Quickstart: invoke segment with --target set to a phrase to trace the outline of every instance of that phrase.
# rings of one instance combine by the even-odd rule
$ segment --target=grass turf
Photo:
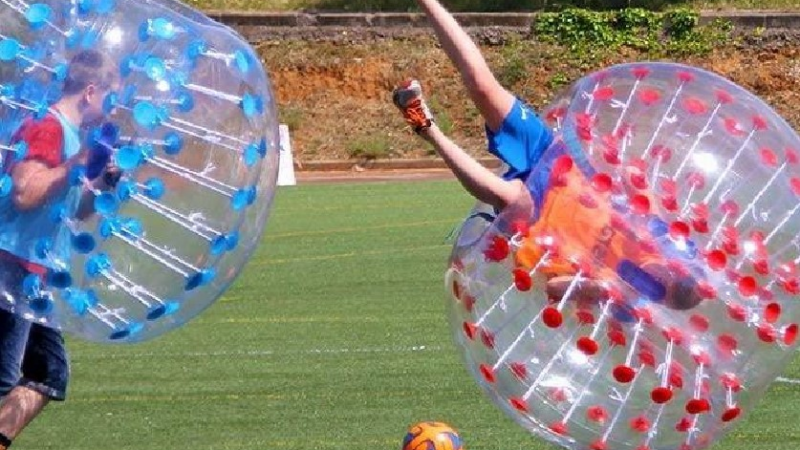
[[[200,317],[181,329],[145,345],[108,347],[72,341],[73,381],[68,402],[51,406],[15,443],[15,450],[256,450],[339,450],[398,449],[407,425],[430,418],[449,422],[459,429],[468,449],[503,450],[548,450],[553,448],[527,434],[487,401],[468,375],[452,342],[444,313],[442,275],[451,245],[443,240],[473,203],[455,182],[446,182],[318,185],[280,188],[265,238],[250,264],[228,293]],[[800,409],[800,386],[776,383],[758,409],[715,450],[795,450],[800,447],[800,430],[795,426]],[[794,364],[785,376],[800,377],[800,364]]]

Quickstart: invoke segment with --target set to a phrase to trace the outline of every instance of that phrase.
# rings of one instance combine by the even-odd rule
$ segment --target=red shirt
[[[50,113],[40,120],[30,118],[25,120],[13,137],[13,143],[24,142],[29,146],[22,161],[38,161],[50,168],[54,168],[64,163],[63,153],[64,137],[62,125],[55,115]],[[0,260],[10,260],[17,263],[30,272],[44,276],[47,270],[45,267],[29,262],[7,252],[0,251]],[[13,169],[13,157],[6,160],[3,170],[8,173]]]

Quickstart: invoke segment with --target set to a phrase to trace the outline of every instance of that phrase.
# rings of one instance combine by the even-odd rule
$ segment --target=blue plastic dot
[[[36,241],[34,249],[36,256],[40,259],[47,259],[47,257],[52,248],[52,243],[51,239],[44,237],[46,238],[41,238]]]
[[[53,223],[58,224],[62,222],[67,215],[67,210],[66,206],[62,201],[51,206],[49,214],[49,218]]]
[[[183,145],[183,141],[179,134],[173,132],[169,132],[164,138],[164,143],[163,148],[165,152],[169,155],[177,155],[181,150]]]
[[[159,81],[165,78],[167,70],[166,66],[161,58],[154,57],[150,57],[145,61],[144,66],[144,70],[147,75],[151,80],[155,81]]]
[[[66,35],[66,48],[71,50],[78,46],[82,38],[82,35],[79,30],[73,28],[68,31]]]
[[[13,181],[10,175],[6,174],[2,174],[4,175],[0,175],[0,197],[4,197],[8,196],[11,192],[13,188]]]
[[[64,300],[74,314],[78,316],[83,316],[88,310],[88,297],[87,293],[81,290],[71,288],[66,290],[65,291],[63,297]]]
[[[50,296],[40,296],[28,300],[28,305],[29,309],[38,315],[43,316],[51,313],[54,306],[54,302]]]
[[[94,5],[93,0],[79,0],[78,3],[78,13],[82,15],[86,15],[92,12],[94,8]]]
[[[247,167],[251,167],[257,163],[260,158],[259,147],[255,144],[250,144],[245,147],[244,154],[244,160]]]
[[[181,112],[186,113],[191,111],[194,107],[194,99],[190,93],[186,92],[180,92],[176,97],[177,109]]]
[[[68,65],[65,63],[61,63],[56,65],[53,69],[53,79],[60,82],[65,80],[68,73]]]
[[[239,242],[239,233],[237,232],[233,232],[226,237],[227,251],[231,251],[235,249]]]
[[[237,50],[234,54],[234,60],[235,64],[239,71],[245,74],[249,72],[251,67],[251,60],[245,51],[241,50]]]
[[[260,97],[252,95],[246,92],[241,101],[241,106],[244,113],[246,117],[251,118],[259,114],[263,111],[263,103]]]
[[[185,288],[186,291],[190,291],[207,284],[213,280],[216,274],[214,270],[210,268],[201,271],[187,278],[187,282]]]
[[[13,146],[14,152],[15,153],[14,157],[15,161],[20,161],[27,155],[28,151],[28,144],[24,141],[20,141]]]
[[[166,311],[165,314],[167,315],[171,315],[180,310],[180,303],[176,301],[165,302]]]
[[[71,186],[78,186],[82,184],[84,179],[86,176],[86,166],[73,166],[68,175],[68,179]]]
[[[134,118],[137,123],[144,128],[152,130],[159,124],[159,113],[156,107],[152,104],[148,102],[139,102],[134,107],[133,114],[134,112]]]
[[[108,218],[104,218],[99,222],[98,227],[98,232],[102,238],[107,239],[113,235],[120,227],[118,219]]]
[[[118,94],[114,92],[110,92],[104,99],[103,106],[103,112],[106,114],[111,114],[118,104]]]
[[[97,31],[93,30],[88,30],[83,34],[80,45],[84,49],[93,49],[96,45],[99,39],[99,35]]]
[[[153,200],[159,200],[163,195],[165,191],[165,187],[163,182],[161,179],[153,177],[149,179],[145,182],[145,195],[149,198]]]
[[[103,273],[107,270],[111,268],[111,262],[107,255],[101,253],[92,256],[88,258],[85,265],[85,269],[87,274],[90,278],[95,278]]]
[[[262,138],[259,142],[258,149],[259,149],[259,153],[262,158],[266,156],[268,147],[267,146],[266,138]]]
[[[118,329],[109,335],[109,340],[115,341],[116,340],[121,340],[127,338],[131,333],[130,329],[126,327]]]
[[[37,120],[41,120],[45,118],[49,113],[49,106],[45,101],[34,106],[35,110],[34,111],[34,118]]]
[[[112,215],[117,211],[119,203],[116,197],[113,193],[109,192],[103,192],[95,197],[94,203],[95,211],[100,214],[105,216]]]
[[[225,236],[221,235],[214,238],[211,242],[211,254],[215,256],[221,254],[226,251],[227,246],[227,242]]]
[[[153,321],[158,319],[162,317],[166,314],[167,310],[166,305],[152,305],[148,310],[146,317],[148,321]]]
[[[174,38],[177,32],[177,30],[173,23],[168,20],[164,18],[156,18],[151,21],[150,26],[153,35],[161,39],[170,40]]]
[[[93,251],[96,246],[95,239],[91,234],[85,233],[80,233],[72,236],[72,246],[75,251],[81,254],[87,254]]]
[[[195,60],[206,52],[206,44],[203,40],[198,40],[192,42],[188,44],[186,52],[187,56],[190,60]]]
[[[22,291],[25,297],[32,298],[40,296],[41,292],[41,279],[38,275],[34,274],[29,274],[23,278],[22,283]]]
[[[20,46],[18,42],[13,39],[7,38],[0,41],[0,61],[11,61],[15,59],[18,55],[20,50]]]
[[[144,228],[141,222],[136,219],[132,218],[125,218],[121,223],[122,233],[129,238],[138,239],[142,237],[144,233]]]
[[[134,99],[136,93],[137,87],[133,84],[127,84],[122,90],[119,97],[119,100],[122,105],[130,106]]]
[[[45,24],[49,20],[52,13],[52,9],[48,5],[39,3],[40,4],[34,4],[29,7],[25,13],[25,16],[32,28],[37,28]]]
[[[149,25],[147,21],[140,23],[138,30],[138,37],[140,42],[146,42],[150,37]]]
[[[114,156],[115,164],[121,169],[125,171],[130,171],[137,168],[143,161],[143,157],[141,148],[133,145],[126,145],[119,148],[119,149]]]
[[[48,285],[54,287],[58,289],[64,289],[72,285],[72,277],[68,271],[60,270],[47,272],[47,279]]]
[[[233,194],[231,202],[232,202],[232,207],[235,211],[239,211],[243,209],[247,206],[248,202],[248,191],[244,189],[240,189]]]
[[[97,7],[96,5],[96,10],[98,14],[107,14],[113,11],[115,7],[115,0],[98,0]]]
[[[246,190],[247,199],[247,203],[248,205],[252,205],[257,197],[257,190],[256,185],[252,186]]]
[[[138,193],[138,187],[134,181],[126,180],[121,180],[117,185],[116,192],[117,190],[117,196],[120,202],[127,202],[134,195]]]

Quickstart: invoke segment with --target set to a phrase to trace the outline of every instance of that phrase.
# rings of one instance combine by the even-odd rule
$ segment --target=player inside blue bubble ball
[[[394,90],[393,100],[415,132],[432,144],[467,191],[477,199],[492,206],[498,212],[514,205],[533,203],[535,213],[533,222],[549,220],[540,216],[541,209],[551,200],[558,200],[560,194],[550,184],[552,167],[563,154],[581,161],[574,170],[584,172],[577,177],[590,178],[592,169],[584,157],[562,145],[559,151],[549,151],[547,162],[542,160],[545,151],[553,145],[554,136],[533,110],[501,85],[491,72],[479,49],[450,13],[436,0],[416,0],[427,15],[445,52],[458,70],[469,95],[485,120],[489,151],[500,158],[509,168],[503,176],[498,176],[480,164],[444,134],[437,126],[423,98],[420,82],[413,80],[405,82]],[[703,274],[693,273],[687,276],[676,274],[663,264],[644,265],[632,263],[621,254],[615,269],[616,275],[638,292],[641,301],[662,303],[673,309],[690,309],[702,301],[697,293],[695,276]],[[696,256],[692,241],[686,240],[678,245],[667,235],[666,224],[654,215],[648,227],[652,238],[658,243],[663,256],[690,261]],[[573,274],[566,272],[560,276],[550,276],[546,287],[547,295],[553,298],[564,296],[573,284]],[[586,280],[580,283],[576,297],[598,298],[603,290],[600,282]],[[615,314],[619,320],[633,320],[627,306]],[[557,228],[569,228],[569,219],[552,225]],[[538,172],[531,174],[536,166]]]
[[[2,173],[11,180],[10,190],[0,197],[0,285],[0,302],[8,303],[0,310],[0,397],[4,398],[0,406],[0,450],[6,449],[14,438],[36,417],[50,400],[61,401],[65,399],[69,376],[68,357],[61,332],[32,322],[13,313],[14,301],[27,298],[33,302],[39,301],[35,295],[47,285],[49,276],[63,268],[53,266],[52,261],[68,261],[70,239],[69,230],[52,217],[54,213],[83,220],[93,213],[93,190],[109,190],[119,178],[119,171],[110,163],[110,150],[100,145],[86,145],[86,131],[99,125],[106,116],[103,106],[104,98],[118,87],[118,76],[110,61],[97,51],[85,50],[71,57],[64,82],[61,99],[42,114],[33,114],[25,118],[14,134],[13,141],[20,152],[2,162]],[[44,241],[54,243],[44,256],[39,243]]]

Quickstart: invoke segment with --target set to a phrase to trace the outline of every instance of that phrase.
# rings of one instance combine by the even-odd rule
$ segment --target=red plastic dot
[[[550,400],[556,403],[560,403],[566,401],[568,398],[565,389],[561,388],[553,388],[548,392],[548,396]]]
[[[703,333],[709,330],[710,324],[709,320],[704,316],[697,314],[691,316],[689,322],[692,327],[696,332]]]
[[[765,259],[758,259],[753,262],[753,268],[756,273],[760,275],[768,275],[770,271],[769,262]]]
[[[640,80],[645,78],[650,74],[650,70],[646,67],[641,66],[639,67],[635,67],[631,70],[631,74],[632,72],[633,76]]]
[[[718,347],[722,352],[732,353],[738,349],[738,343],[737,339],[733,336],[729,334],[723,334],[718,337],[717,342]]]
[[[622,331],[618,330],[610,330],[608,333],[608,337],[611,344],[615,346],[625,346],[627,342],[625,335]]]
[[[677,75],[680,81],[687,83],[694,81],[695,77],[693,73],[685,71],[679,71]]]
[[[462,301],[465,308],[468,312],[472,312],[473,309],[476,302],[476,300],[473,296],[467,295],[466,295]]]
[[[689,237],[691,231],[689,226],[684,222],[676,221],[670,224],[669,231],[671,237],[676,240],[685,239]]]
[[[676,425],[676,430],[680,432],[687,432],[691,429],[692,425],[692,419],[691,419],[687,417],[683,417]]]
[[[588,209],[594,209],[598,207],[598,202],[592,194],[588,192],[582,192],[578,199],[581,205]]]
[[[707,282],[700,282],[697,286],[697,292],[700,297],[706,300],[711,300],[717,298],[717,292],[715,288],[711,284]]]
[[[665,404],[671,400],[673,396],[672,390],[666,387],[656,387],[651,393],[651,398],[655,404]]]
[[[609,86],[605,86],[594,91],[593,96],[595,100],[606,101],[612,99],[614,95],[614,91],[613,87]]]
[[[711,407],[710,402],[706,399],[691,399],[686,405],[686,411],[690,414],[695,415],[704,413],[710,411]]]
[[[757,334],[760,340],[766,343],[774,343],[777,338],[777,332],[774,327],[770,324],[765,323],[760,325],[757,329]]]
[[[724,387],[729,390],[733,392],[738,392],[742,389],[741,382],[735,374],[727,373],[721,376],[721,382]]]
[[[590,421],[601,423],[605,422],[609,417],[608,413],[602,406],[596,405],[598,406],[592,406],[588,408],[586,412],[587,418]]]
[[[793,192],[796,196],[800,196],[800,178],[793,177],[790,181],[791,188]]]
[[[659,102],[661,98],[661,93],[655,89],[647,88],[641,90],[639,94],[639,98],[641,102],[645,104],[646,106],[650,106],[655,104]]]
[[[760,151],[761,162],[768,166],[775,167],[778,165],[778,157],[772,149],[768,148],[762,148]]]
[[[613,186],[613,182],[611,176],[607,174],[603,173],[598,173],[593,176],[591,181],[591,185],[597,192],[604,193],[610,191]]]
[[[683,334],[679,328],[675,327],[670,327],[665,329],[664,329],[662,334],[667,341],[671,341],[678,345],[682,344],[683,338]]]
[[[556,328],[560,327],[563,322],[563,317],[561,313],[554,307],[550,306],[550,307],[545,308],[542,315],[542,319],[546,326],[550,328]]]
[[[731,200],[724,201],[721,206],[721,209],[724,214],[728,216],[737,216],[740,210],[738,205],[735,201]]]
[[[651,311],[647,308],[638,308],[634,310],[634,316],[639,320],[648,325],[653,325],[653,317]]]
[[[738,280],[738,289],[741,294],[746,297],[750,297],[755,295],[758,290],[758,286],[756,281],[754,277],[750,276],[745,276]]]
[[[551,122],[556,122],[560,119],[564,118],[566,115],[567,109],[563,107],[559,107],[551,110],[546,113],[546,119]]]
[[[765,307],[764,316],[766,322],[773,324],[779,320],[782,310],[780,304],[776,303],[771,303]]]
[[[617,165],[621,163],[621,161],[619,158],[619,151],[617,147],[606,147],[603,151],[603,156],[605,161],[609,164],[613,165]]]
[[[722,270],[727,264],[727,257],[724,251],[718,250],[712,250],[706,254],[706,261],[710,269],[717,271]]]
[[[725,423],[733,421],[741,415],[741,409],[738,407],[733,407],[728,409],[722,414],[721,419]]]
[[[735,321],[740,322],[744,322],[747,317],[747,311],[745,307],[741,305],[732,303],[728,305],[728,313],[731,318]]]
[[[510,369],[514,376],[519,379],[524,380],[527,376],[527,368],[525,364],[519,362],[515,362],[510,364]]]
[[[551,175],[560,176],[565,174],[572,170],[574,164],[572,158],[566,155],[562,155],[557,158],[551,170]]]
[[[630,383],[635,378],[636,374],[634,369],[625,365],[619,365],[613,369],[613,374],[614,378],[620,383],[625,384]]]
[[[752,119],[754,129],[761,131],[761,130],[765,130],[768,128],[768,124],[766,120],[763,116],[758,115],[754,115]]]
[[[701,233],[708,233],[709,231],[709,225],[707,220],[705,219],[693,219],[692,222],[692,227],[696,232]]]
[[[599,348],[598,343],[594,340],[585,336],[578,339],[577,343],[577,347],[580,351],[588,356],[593,356],[598,352]]]
[[[784,343],[787,345],[794,345],[797,339],[799,326],[796,324],[791,324],[785,329],[784,334]]]
[[[651,367],[655,367],[656,363],[655,356],[650,352],[640,352],[639,357],[641,364]]]
[[[683,107],[691,114],[699,115],[707,112],[708,108],[706,104],[701,99],[694,97],[688,97],[683,102]]]
[[[454,281],[452,285],[452,290],[454,298],[461,300],[461,288],[458,282]]]
[[[683,377],[680,371],[674,370],[674,367],[668,377],[670,386],[678,389],[682,389],[684,384]]]
[[[644,173],[638,170],[631,172],[630,177],[630,182],[632,186],[639,190],[643,190],[647,189],[647,181]]]
[[[488,348],[493,349],[495,344],[495,339],[494,334],[485,330],[481,330],[480,333],[481,340],[484,345]]]
[[[730,117],[723,120],[726,131],[733,136],[742,136],[746,133],[741,129],[739,122],[734,118]]]
[[[636,194],[631,197],[630,202],[631,206],[633,210],[636,214],[644,215],[649,213],[651,207],[649,198],[645,195],[641,194]]]
[[[729,93],[726,91],[722,89],[718,89],[717,88],[716,93],[717,98],[720,103],[725,104],[733,102],[733,96]]]
[[[662,204],[663,208],[669,211],[675,211],[678,209],[678,205],[677,198],[672,195],[665,195],[662,199]]]
[[[567,434],[568,430],[568,428],[566,424],[562,422],[556,422],[558,423],[551,424],[549,428],[552,432],[559,435],[563,435]]]
[[[668,162],[671,158],[672,154],[672,150],[668,147],[659,144],[654,146],[651,150],[651,155],[662,163]],[[676,191],[672,191],[673,193]]]
[[[503,236],[494,236],[484,254],[487,260],[495,262],[499,262],[505,260],[508,256],[510,252],[510,247],[508,242]]]
[[[514,283],[517,289],[524,292],[529,291],[532,287],[533,282],[531,277],[528,271],[524,269],[518,268],[513,271]]]
[[[462,326],[466,336],[471,340],[474,340],[478,330],[478,328],[475,324],[467,322],[464,322]]]
[[[637,416],[631,420],[630,426],[634,430],[638,432],[643,433],[649,431],[651,425],[649,420],[644,416]]]
[[[789,278],[784,278],[779,280],[779,283],[783,289],[785,291],[789,294],[794,295],[800,294],[800,279],[793,277]]]
[[[495,383],[496,379],[494,370],[489,366],[485,364],[481,364],[479,368],[482,375],[485,380],[489,383]]]
[[[518,411],[527,413],[528,411],[528,406],[526,401],[520,398],[511,398],[509,401],[513,408],[514,407]]]
[[[579,323],[583,325],[587,325],[594,324],[595,320],[594,316],[590,311],[586,310],[577,310],[576,313],[576,318]]]
[[[694,360],[697,365],[701,365],[708,366],[711,364],[711,358],[709,354],[706,352],[700,351],[698,352],[697,352],[692,355]]]
[[[606,442],[601,440],[596,440],[590,445],[590,450],[607,450],[608,448]]]

